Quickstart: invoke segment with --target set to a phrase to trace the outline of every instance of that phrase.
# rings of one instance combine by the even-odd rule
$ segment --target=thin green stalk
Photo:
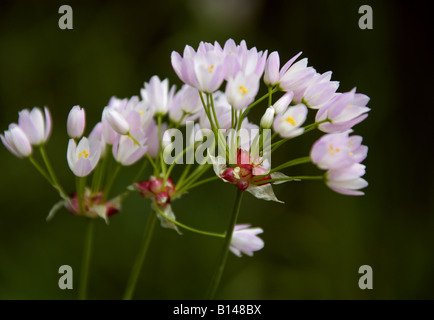
[[[209,182],[212,181],[220,179],[220,177],[214,176],[200,181],[193,184],[190,184],[189,186],[181,188],[176,192],[180,194],[181,194],[186,191],[194,188],[198,186]]]
[[[179,186],[178,190],[185,189],[189,188],[190,185],[196,181],[210,168],[211,168],[211,165],[201,165],[186,179],[181,188],[181,186]],[[176,194],[180,194],[179,193],[177,190]],[[173,197],[176,198],[176,197],[177,196]]]
[[[107,184],[103,194],[103,201],[107,200],[112,187],[115,180],[121,168],[121,164],[117,163],[115,169],[110,178],[110,179]]]
[[[100,161],[100,162],[97,166],[94,172],[92,180],[91,189],[94,193],[100,190],[104,173],[106,170],[108,160],[109,156],[105,154]]]
[[[169,178],[172,171],[177,162],[186,152],[195,147],[195,144],[191,144],[180,153],[176,156],[172,163],[169,167],[166,174],[165,179]]]
[[[94,221],[93,219],[88,219],[87,223],[83,255],[82,259],[80,279],[79,292],[79,296],[78,296],[80,300],[85,300],[87,296],[87,290],[89,274],[91,254],[92,252]]]
[[[244,192],[238,189],[237,190],[236,198],[226,236],[224,242],[222,251],[218,262],[216,271],[208,289],[208,291],[206,295],[206,299],[213,299],[219,286],[221,279],[225,266],[233,232],[238,216],[240,210],[243,193]]]
[[[205,231],[190,227],[171,218],[164,214],[164,212],[157,206],[155,206],[155,207],[159,214],[169,221],[182,228],[190,231],[196,233],[208,236],[211,236],[216,237],[225,238],[226,234],[224,232],[223,234]]]
[[[39,172],[50,184],[54,186],[54,183],[51,178],[45,171],[36,161],[31,155],[29,158],[29,160],[32,164]]]
[[[42,144],[39,148],[41,154],[44,162],[48,171],[48,172],[51,177],[51,179],[54,183],[54,184],[57,188],[63,197],[67,197],[66,193],[63,190],[63,189],[59,183],[50,162],[45,150],[45,148]]]
[[[142,166],[141,167],[138,172],[134,178],[132,183],[138,182],[146,167],[148,163],[148,161],[146,161],[146,158],[143,162]]]
[[[269,97],[267,98],[269,98],[268,101],[268,106],[269,108],[272,104],[272,93],[273,89],[270,85],[268,88]]]
[[[155,163],[151,156],[150,156],[147,152],[146,155],[145,155],[149,162],[152,166],[156,175],[158,175],[157,168]]]
[[[213,114],[217,128],[218,131],[220,128],[220,127],[216,113],[214,105],[214,102],[212,92],[211,94],[207,94],[209,101],[210,99],[210,103],[212,110]]]
[[[134,143],[140,147],[141,146],[139,142],[129,133],[128,132],[127,136],[132,139]]]
[[[162,172],[164,179],[164,183],[165,181],[166,173],[167,167],[166,169],[166,164],[164,161],[162,146],[162,116],[160,115],[158,115],[157,119],[158,125],[158,129],[159,147],[159,152],[160,164]]]
[[[280,170],[285,168],[301,164],[309,163],[312,161],[310,157],[309,156],[307,157],[302,157],[294,159],[276,167],[271,170],[266,174],[257,176],[258,179],[260,179],[272,173]]]
[[[253,183],[258,182],[258,184],[262,185],[263,184],[276,182],[283,181],[292,181],[311,180],[324,180],[324,176],[295,176],[291,177],[281,178],[270,179],[258,181],[253,181]]]
[[[206,114],[210,123],[211,127],[212,130],[215,136],[217,136],[217,131],[215,127],[214,122],[213,123],[212,119],[209,108],[208,108],[207,104],[206,104],[201,91],[199,91],[199,95],[203,106]]]
[[[192,165],[193,164],[189,164],[185,166],[185,168],[180,177],[178,180],[177,185],[179,187],[181,187],[184,181],[191,169]]]
[[[87,212],[86,214],[84,203],[84,197],[85,189],[86,177],[80,177],[76,176],[76,189],[79,207],[80,211],[82,215],[86,216]]]
[[[146,255],[151,241],[157,218],[156,214],[151,211],[146,226],[143,237],[142,243],[132,269],[127,285],[123,298],[123,300],[131,300],[133,296],[137,282],[139,278]]]

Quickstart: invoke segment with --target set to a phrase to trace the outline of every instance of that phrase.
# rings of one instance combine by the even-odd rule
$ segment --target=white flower
[[[43,114],[40,109],[35,107],[30,112],[26,109],[19,112],[19,118],[18,123],[19,127],[23,130],[27,137],[29,141],[32,145],[40,145],[46,142],[51,132],[51,117],[48,108],[44,107],[45,116],[45,120]]]
[[[123,115],[115,109],[106,107],[103,112],[103,120],[106,120],[114,131],[121,135],[126,135],[130,132],[130,127],[127,121]]]
[[[251,226],[247,224],[245,225],[235,225],[229,249],[236,255],[241,258],[242,254],[243,253],[250,256],[253,256],[253,252],[262,249],[264,246],[264,241],[256,235],[263,233],[263,229],[259,228],[248,228]]]
[[[88,140],[86,137],[82,138],[77,146],[75,141],[71,138],[69,141],[67,153],[67,157],[68,165],[75,175],[79,177],[83,177],[89,175],[91,171],[95,168],[99,160],[101,154],[101,150],[100,143],[96,139]]]
[[[308,111],[307,107],[303,104],[299,104],[288,108],[286,112],[276,117],[274,124],[274,129],[281,137],[285,138],[294,137],[300,135],[304,132],[304,129],[299,127],[305,122],[307,115]]]
[[[272,126],[274,118],[275,113],[275,109],[271,106],[272,107],[267,108],[265,113],[261,119],[260,124],[261,127],[265,129],[270,129]]]
[[[32,147],[25,133],[19,126],[15,124],[10,124],[8,130],[4,132],[4,136],[0,134],[1,140],[5,146],[11,153],[20,158],[27,157],[32,154]]]
[[[85,126],[85,113],[84,109],[77,105],[72,108],[68,116],[67,123],[67,131],[70,138],[81,138],[84,132]]]
[[[235,77],[230,77],[227,83],[225,92],[227,97],[228,102],[236,109],[240,110],[246,108],[249,104],[253,102],[256,95],[257,95],[259,88],[259,80],[257,76],[253,74],[247,76],[242,72],[238,72]]]

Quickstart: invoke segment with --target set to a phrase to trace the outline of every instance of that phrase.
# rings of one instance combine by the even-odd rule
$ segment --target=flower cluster
[[[201,42],[196,50],[187,45],[182,56],[176,50],[170,55],[173,69],[183,84],[179,90],[167,80],[153,75],[136,96],[122,99],[112,97],[102,111],[100,121],[84,136],[86,128],[85,109],[75,105],[69,113],[66,125],[69,141],[66,152],[66,160],[76,179],[76,191],[69,194],[65,193],[54,172],[44,148],[51,131],[51,117],[47,108],[20,111],[18,124],[11,124],[0,138],[7,149],[19,158],[28,158],[36,168],[60,194],[61,200],[50,212],[49,219],[63,206],[74,215],[89,218],[103,218],[107,223],[110,216],[121,210],[121,203],[131,191],[136,191],[144,198],[151,200],[152,218],[159,218],[162,226],[176,230],[183,229],[210,236],[225,238],[221,264],[229,250],[239,257],[243,253],[251,255],[265,244],[257,235],[264,231],[260,228],[252,228],[248,225],[236,225],[244,190],[259,199],[281,202],[275,196],[272,185],[291,181],[312,180],[324,181],[331,190],[346,195],[362,195],[367,183],[362,177],[365,173],[365,166],[360,163],[367,157],[367,147],[362,144],[362,136],[351,135],[354,126],[367,118],[369,97],[356,91],[338,92],[339,82],[331,80],[332,72],[319,73],[309,65],[307,58],[299,59],[301,52],[294,56],[281,67],[279,52],[259,51],[255,48],[249,48],[243,39],[239,44],[230,38],[224,45]],[[237,196],[231,221],[225,233],[215,233],[191,227],[178,221],[172,209],[175,200],[198,186],[215,180],[221,180],[236,187]],[[276,166],[271,161],[271,156],[282,145],[313,130],[318,130],[324,133],[312,146],[310,155],[292,159]],[[122,167],[133,165],[141,161],[142,165],[131,183],[119,194],[109,199],[111,190]],[[319,175],[288,176],[282,172],[286,168],[311,162],[327,173]],[[198,164],[193,170],[189,163],[180,174],[173,177],[173,167],[194,154]],[[247,118],[251,108],[262,108],[263,115],[257,125]],[[45,168],[33,156],[33,146],[40,150]],[[222,269],[220,264],[212,287],[217,288]],[[147,164],[151,167],[150,178],[142,180]],[[262,83],[266,86],[265,94],[257,98]],[[202,178],[213,167],[215,176]],[[315,123],[305,124],[309,118],[315,118]],[[151,219],[148,231],[151,236],[153,224]],[[86,180],[90,175],[92,180],[88,186]],[[181,145],[175,143],[180,135]],[[187,133],[184,140],[182,130]]]

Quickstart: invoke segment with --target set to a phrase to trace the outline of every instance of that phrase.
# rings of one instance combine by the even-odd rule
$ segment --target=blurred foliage
[[[354,129],[369,147],[366,178],[370,183],[365,197],[344,197],[315,182],[289,183],[275,187],[276,194],[285,204],[269,203],[245,195],[239,221],[262,227],[265,247],[252,258],[230,256],[217,299],[434,299],[433,208],[433,180],[431,82],[432,69],[428,10],[412,1],[412,6],[398,2],[322,1],[190,0],[186,1],[72,1],[74,30],[59,30],[58,25],[60,1],[2,1],[0,5],[0,128],[4,131],[9,123],[17,121],[17,112],[24,108],[48,105],[54,118],[53,133],[47,148],[59,177],[67,190],[73,190],[74,180],[66,162],[66,116],[75,103],[87,109],[88,134],[111,96],[126,97],[137,95],[144,82],[155,74],[181,85],[170,65],[171,50],[182,51],[186,43],[196,47],[200,41],[246,40],[249,47],[255,46],[260,50],[279,51],[283,63],[300,51],[319,72],[333,70],[333,79],[341,81],[341,92],[354,88],[371,97],[369,118]],[[44,220],[52,205],[58,201],[57,195],[28,163],[14,157],[2,146],[0,152],[0,299],[76,299],[85,221],[62,210],[49,224]],[[157,227],[135,296],[139,299],[198,299],[203,297],[223,241],[186,232],[181,236],[170,230]],[[132,194],[125,203],[122,213],[112,217],[108,227],[101,221],[97,222],[95,247],[91,268],[90,299],[116,299],[121,297],[150,212],[149,202]],[[172,205],[180,221],[209,230],[224,230],[234,201],[235,189],[215,181],[191,192]],[[319,133],[312,133],[282,147],[273,157],[273,163],[278,164],[290,158],[306,155]],[[74,290],[59,290],[58,285],[58,268],[66,263],[74,269]],[[374,289],[362,291],[358,287],[358,268],[366,263],[374,269]],[[363,4],[371,4],[374,14],[374,30],[358,29],[358,8]],[[114,192],[129,183],[140,165],[123,170]],[[300,173],[319,172],[311,165],[295,169]],[[249,118],[258,121],[264,110],[258,107]]]

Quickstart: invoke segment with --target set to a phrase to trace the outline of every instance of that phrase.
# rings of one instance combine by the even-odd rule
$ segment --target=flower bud
[[[8,130],[4,132],[4,136],[0,135],[1,140],[7,149],[16,156],[20,158],[27,157],[32,154],[32,147],[29,140],[24,132],[20,127],[15,124],[11,124]]]
[[[279,82],[280,78],[279,72],[280,64],[280,60],[278,52],[274,51],[269,56],[266,63],[264,75],[264,80],[265,84],[270,85],[275,85]]]
[[[275,110],[275,113],[279,115],[280,114],[284,113],[287,109],[292,100],[294,95],[293,92],[286,92],[281,98],[275,102],[273,106]]]
[[[273,107],[269,107],[261,119],[260,124],[261,128],[266,129],[270,129],[272,126],[274,120],[275,110]]]
[[[113,109],[106,109],[104,113],[106,119],[112,128],[113,130],[122,135],[126,135],[130,132],[130,128],[128,123],[122,114],[117,111]]]
[[[160,207],[164,208],[166,205],[170,203],[170,197],[168,193],[163,191],[163,192],[158,193],[155,197],[156,204]]]
[[[84,132],[85,126],[85,113],[84,109],[77,105],[72,108],[68,116],[67,123],[67,131],[70,138],[77,138],[77,139],[81,138]]]

